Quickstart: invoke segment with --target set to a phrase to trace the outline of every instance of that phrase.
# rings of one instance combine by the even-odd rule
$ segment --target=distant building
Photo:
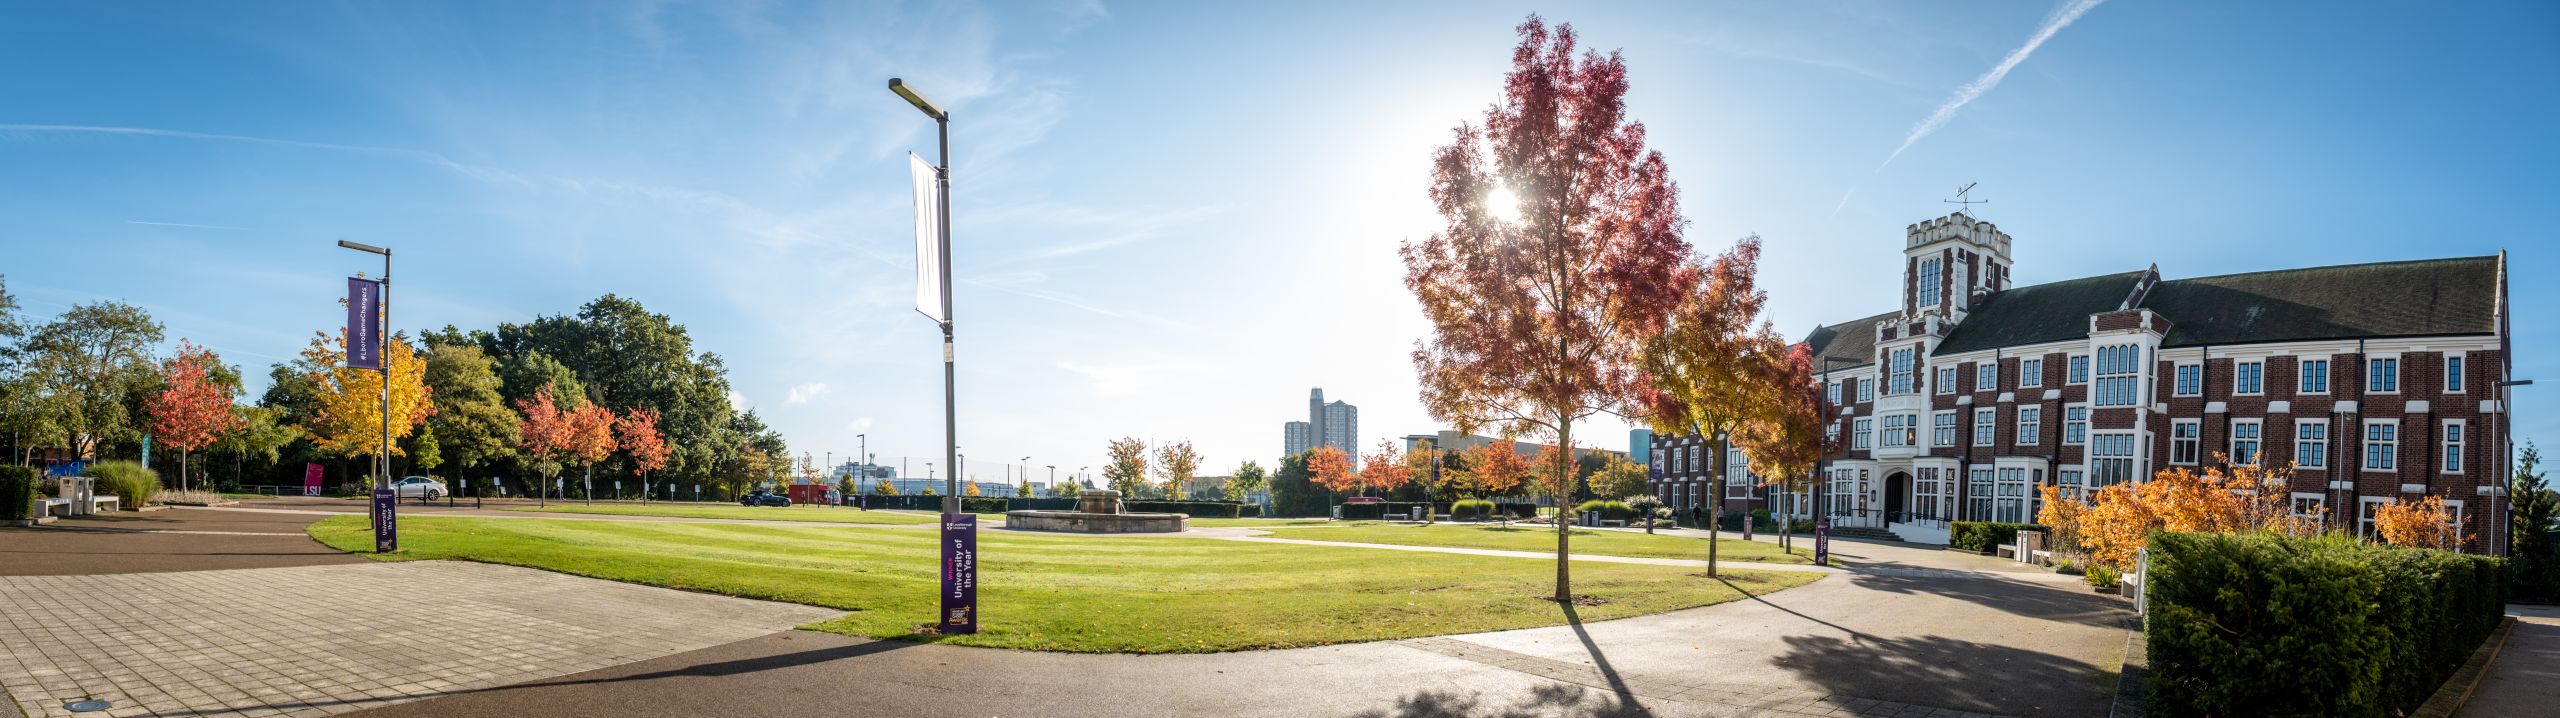
[[[1463,433],[1452,430],[1445,430],[1432,434],[1406,435],[1403,439],[1404,450],[1408,453],[1427,450],[1448,451],[1466,451],[1481,445],[1501,441],[1497,438]],[[1575,457],[1579,459],[1596,454],[1621,459],[1627,458],[1627,454],[1619,451],[1588,447],[1575,450]],[[1515,442],[1515,452],[1523,456],[1533,456],[1548,445],[1525,441]]]
[[[1291,421],[1284,425],[1284,456],[1295,456],[1313,448],[1311,423],[1303,421]]]
[[[1304,422],[1291,421],[1284,425],[1284,456],[1293,456],[1320,446],[1331,446],[1342,450],[1352,459],[1352,465],[1356,468],[1360,451],[1357,428],[1357,407],[1342,401],[1325,402],[1322,388],[1313,388],[1310,393],[1308,419]]]
[[[1650,464],[1650,449],[1654,433],[1649,429],[1638,428],[1630,431],[1628,456],[1632,461],[1642,464]]]

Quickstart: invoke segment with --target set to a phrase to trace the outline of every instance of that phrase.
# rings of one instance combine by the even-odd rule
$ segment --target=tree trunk
[[[1709,528],[1710,532],[1709,559],[1707,570],[1707,576],[1711,578],[1717,577],[1718,547],[1720,540],[1721,501],[1719,496],[1712,505]]]
[[[1556,492],[1558,505],[1556,518],[1557,538],[1555,601],[1570,611],[1573,599],[1570,586],[1569,555],[1570,525],[1567,520],[1570,509],[1568,505],[1573,488],[1572,473],[1577,467],[1571,459],[1571,420],[1559,418],[1558,446],[1565,460],[1556,470],[1560,474]]]

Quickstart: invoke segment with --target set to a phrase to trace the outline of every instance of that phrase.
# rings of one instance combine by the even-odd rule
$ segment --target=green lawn
[[[1436,525],[1365,523],[1341,526],[1282,528],[1272,530],[1273,537],[1306,540],[1546,552],[1553,553],[1556,541],[1553,527],[1441,523]],[[1706,560],[1709,540],[1700,537],[1579,529],[1573,531],[1569,547],[1577,554]],[[1719,560],[1811,565],[1811,540],[1804,541],[1794,553],[1782,553],[1775,544],[1728,538],[1717,542]]]
[[[931,524],[935,519],[930,514],[886,511],[867,511],[851,508],[815,506],[771,507],[749,507],[732,504],[657,503],[648,505],[621,504],[589,506],[573,504],[555,504],[548,506],[510,506],[503,509],[510,511],[716,519],[736,519],[855,524]]]
[[[1553,590],[1551,561],[1181,538],[1084,537],[993,532],[980,534],[983,632],[928,640],[912,632],[934,616],[937,573],[936,533],[925,531],[849,531],[813,526],[554,520],[500,520],[421,516],[402,520],[402,551],[385,560],[453,558],[532,567],[592,577],[845,609],[853,613],[809,628],[850,635],[943,641],[965,645],[1081,652],[1201,652],[1305,646],[1564,624],[1563,611],[1543,598]],[[1576,591],[1606,602],[1578,609],[1582,620],[1619,618],[1736,600],[1818,580],[1813,572],[1725,571],[1729,584],[1700,578],[1692,568],[1581,563],[1573,566]],[[361,551],[370,546],[369,524],[362,515],[325,518],[308,529],[315,538],[340,550]]]
[[[1188,520],[1189,525],[1195,527],[1239,527],[1262,528],[1293,526],[1325,525],[1334,522],[1321,518],[1205,518],[1195,517]]]

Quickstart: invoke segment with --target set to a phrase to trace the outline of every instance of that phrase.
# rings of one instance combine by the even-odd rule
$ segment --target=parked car
[[[745,495],[741,499],[742,506],[771,506],[788,507],[792,505],[792,500],[786,495],[768,492],[764,490],[754,490]]]
[[[401,479],[393,485],[397,498],[419,498],[425,500],[432,500],[441,498],[449,492],[444,482],[421,476],[409,476]]]

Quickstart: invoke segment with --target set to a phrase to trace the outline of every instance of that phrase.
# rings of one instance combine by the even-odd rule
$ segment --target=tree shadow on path
[[[2041,585],[1990,577],[1933,577],[1869,574],[1856,574],[1850,580],[1859,587],[1888,593],[1937,595],[1991,608],[2026,618],[2066,622],[2100,628],[2122,628],[2130,614],[2129,605],[2117,599],[2085,591],[2076,591],[2066,587]]]

